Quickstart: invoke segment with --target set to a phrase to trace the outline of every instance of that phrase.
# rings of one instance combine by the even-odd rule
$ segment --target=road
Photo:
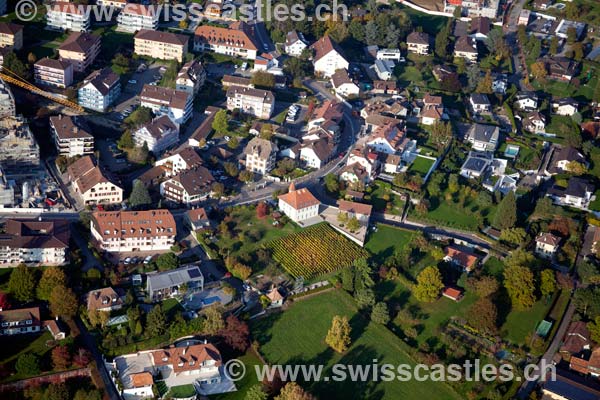
[[[525,3],[525,0],[517,0],[510,8],[508,12],[508,20],[504,27],[505,38],[511,48],[518,51],[513,51],[511,62],[513,67],[513,73],[509,78],[509,82],[518,86],[519,90],[528,90],[530,89],[523,80],[523,72],[527,73],[527,68],[525,64],[521,46],[517,41],[518,20]]]

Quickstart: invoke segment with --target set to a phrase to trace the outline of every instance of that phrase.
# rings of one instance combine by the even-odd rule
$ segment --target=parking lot
[[[112,140],[104,139],[100,139],[96,141],[96,146],[100,154],[100,157],[103,165],[106,165],[111,172],[116,173],[120,172],[128,168],[129,164],[126,157],[126,153],[122,152],[117,148],[116,141]]]

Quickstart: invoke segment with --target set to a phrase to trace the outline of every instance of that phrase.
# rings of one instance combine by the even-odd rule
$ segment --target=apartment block
[[[152,109],[155,114],[160,115],[167,115],[175,124],[180,125],[184,123],[190,118],[192,113],[193,99],[191,95],[184,91],[157,86],[148,85],[144,85],[140,97],[140,105]]]
[[[206,72],[202,64],[199,60],[193,60],[183,65],[176,78],[176,89],[182,91],[186,92],[193,96],[195,96],[204,84],[206,77]]]
[[[55,2],[49,6],[46,17],[47,28],[61,30],[66,30],[74,32],[88,32],[91,27],[90,13],[87,9],[87,5],[65,2]]]
[[[58,153],[61,156],[72,157],[92,154],[94,151],[94,138],[91,134],[88,126],[76,116],[65,116],[61,114],[59,115],[50,117],[50,129],[53,136]]]
[[[109,67],[103,69],[94,71],[84,80],[82,85],[78,91],[78,103],[83,107],[100,112],[104,112],[113,104],[117,101],[121,93],[121,86],[119,76],[112,71]]]
[[[276,156],[278,149],[277,145],[269,140],[263,139],[255,136],[246,146],[244,152],[246,156],[246,169],[253,172],[265,175],[275,166]]]
[[[150,122],[137,129],[133,134],[133,139],[137,147],[147,145],[149,151],[153,152],[155,154],[159,154],[163,152],[167,149],[176,145],[179,140],[179,127],[166,115],[162,115],[162,116],[155,118]]]
[[[65,220],[54,220],[50,221],[38,220],[24,220],[10,219],[5,222],[4,232],[0,237],[0,267],[16,266],[21,263],[39,265],[62,265],[67,262],[70,233],[69,222]]]
[[[52,86],[63,88],[69,87],[73,82],[73,66],[70,62],[47,58],[39,59],[34,65],[34,79],[37,84]]]
[[[230,110],[238,109],[242,112],[263,119],[269,119],[274,111],[275,101],[273,93],[266,90],[250,88],[244,88],[233,86],[227,90],[227,109]]]
[[[84,72],[94,61],[100,51],[101,41],[100,37],[92,34],[84,33],[72,33],[58,49],[59,57],[60,61],[67,61],[73,64],[73,68],[75,72]]]
[[[158,28],[159,17],[158,8],[153,5],[146,5],[130,3],[127,3],[120,12],[117,18],[118,30],[133,33],[142,30],[157,30]]]
[[[200,52],[209,51],[221,54],[255,60],[257,56],[258,48],[252,32],[248,24],[242,21],[236,21],[227,28],[204,25],[200,26],[195,30],[194,39],[194,51]]]
[[[168,252],[175,241],[176,224],[173,216],[169,210],[162,210],[136,211],[117,211],[111,212],[99,211],[92,214],[90,228],[92,237],[96,246],[101,250],[113,253],[143,251]]]
[[[183,35],[146,29],[142,29],[134,36],[134,50],[135,54],[152,58],[166,60],[175,60],[182,63],[188,51],[188,37]]]
[[[23,26],[17,24],[4,22],[0,22],[0,48],[11,48],[15,50],[20,50],[23,45]]]

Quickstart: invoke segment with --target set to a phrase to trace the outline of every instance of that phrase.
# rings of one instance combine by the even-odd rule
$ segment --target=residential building
[[[62,61],[66,61],[72,63],[74,72],[84,72],[94,61],[100,52],[101,40],[99,36],[87,33],[71,33],[67,39],[58,48],[59,59]]]
[[[464,58],[467,62],[472,63],[477,62],[478,56],[477,44],[476,39],[466,36],[460,36],[456,41],[454,49],[454,57],[459,58]]]
[[[393,61],[376,59],[373,68],[379,79],[385,81],[392,79],[395,65]]]
[[[348,69],[349,65],[337,43],[334,42],[328,35],[325,35],[311,46],[314,51],[313,64],[315,73],[327,78],[331,77],[338,69]]]
[[[13,49],[18,51],[22,48],[23,44],[23,26],[17,24],[6,22],[0,22],[0,48],[8,48]]]
[[[471,22],[470,31],[470,36],[478,41],[484,41],[488,39],[488,36],[491,30],[491,23],[490,18],[484,16],[482,17],[478,17],[472,18]]]
[[[485,94],[474,93],[470,95],[469,102],[472,110],[476,113],[491,113],[491,104],[488,98]]]
[[[566,356],[580,353],[584,350],[589,350],[592,344],[590,337],[590,333],[585,322],[583,321],[574,321],[569,324],[562,341],[562,345],[558,351]]]
[[[105,204],[120,204],[123,200],[123,189],[109,179],[97,164],[92,156],[87,155],[80,158],[67,167],[67,171],[69,180],[75,191],[82,199],[84,205]]]
[[[413,32],[408,35],[407,40],[408,52],[415,53],[421,55],[429,55],[430,40],[430,36],[426,33],[422,32]]]
[[[331,77],[331,82],[336,94],[344,98],[353,97],[358,97],[360,90],[358,85],[353,82],[348,75],[348,71],[344,69],[340,69],[335,72]]]
[[[542,399],[555,400],[590,400],[600,398],[600,391],[597,385],[593,387],[589,385],[593,383],[580,377],[572,373],[563,372],[561,369],[557,369],[556,378],[548,379],[547,376],[542,385]]]
[[[571,98],[562,98],[552,102],[552,107],[555,114],[565,116],[572,116],[579,111],[579,105],[577,101]]]
[[[119,76],[113,72],[111,68],[107,67],[93,72],[85,78],[81,86],[78,91],[78,102],[82,107],[99,112],[106,112],[108,108],[116,102],[121,93],[121,86]]]
[[[164,60],[175,60],[180,63],[184,60],[188,50],[188,43],[189,39],[187,36],[173,33],[146,29],[141,29],[134,37],[134,53],[141,56]]]
[[[96,0],[96,4],[99,6],[107,7],[111,7],[119,9],[123,9],[127,4],[127,0]]]
[[[47,58],[39,59],[34,65],[34,79],[36,84],[54,86],[61,88],[68,88],[73,82],[73,66],[70,62]]]
[[[152,5],[147,5],[131,3],[126,3],[117,16],[118,30],[133,33],[142,30],[155,30],[158,28],[159,16],[158,8]]]
[[[166,115],[170,118],[172,122],[178,125],[184,124],[191,117],[193,104],[193,99],[191,95],[184,91],[158,86],[154,86],[145,84],[140,95],[140,105],[151,109],[156,115]]]
[[[251,79],[239,76],[229,75],[224,75],[221,81],[224,88],[228,88],[233,86],[245,88],[254,88],[254,84],[252,84]]]
[[[87,293],[86,297],[87,301],[87,308],[88,312],[92,311],[107,312],[115,311],[122,308],[124,304],[123,300],[112,287],[104,287],[106,288],[95,289]]]
[[[384,60],[388,61],[401,62],[403,58],[400,49],[391,49],[387,48],[389,49],[381,49],[377,50],[376,57],[377,60]]]
[[[351,151],[347,158],[346,165],[349,166],[356,164],[360,165],[365,170],[367,177],[367,183],[370,179],[374,179],[376,175],[379,168],[379,155],[375,152],[369,147],[365,146],[366,147],[357,147]]]
[[[494,153],[490,152],[470,151],[466,159],[461,168],[460,175],[468,179],[477,179],[485,177],[489,171],[494,159],[492,154]]]
[[[378,152],[382,152],[388,154],[396,154],[405,135],[405,131],[400,127],[398,123],[388,123],[375,129],[368,137],[366,143],[368,147]]]
[[[179,128],[167,115],[163,115],[154,119],[133,132],[132,136],[136,146],[142,146],[146,144],[148,149],[155,154],[159,154],[163,152],[167,149],[176,145],[179,140]]]
[[[6,117],[16,117],[16,109],[15,100],[11,90],[9,86],[0,78],[0,119]]]
[[[221,2],[221,0],[217,0],[213,1],[212,0],[208,0],[206,3],[204,11],[204,15],[209,19],[219,19],[222,17],[223,13],[223,5]]]
[[[168,252],[175,241],[176,229],[176,224],[173,216],[169,210],[158,209],[146,211],[99,211],[92,213],[90,228],[93,242],[99,249],[110,253],[152,251],[157,253]]]
[[[546,175],[552,175],[560,173],[567,173],[571,171],[570,163],[576,163],[580,164],[587,167],[588,163],[584,155],[578,150],[569,146],[565,146],[558,149],[553,150],[551,159],[547,166]]]
[[[86,5],[67,2],[55,2],[48,7],[46,18],[47,27],[51,29],[64,30],[75,32],[86,32],[90,30],[91,25],[90,12],[88,12]]]
[[[178,295],[184,285],[186,289],[185,294],[200,292],[204,289],[204,278],[198,265],[188,265],[168,271],[147,275],[146,289],[148,297],[152,302],[160,301]]]
[[[8,336],[22,334],[39,332],[41,328],[42,322],[40,318],[40,312],[39,307],[32,307],[30,308],[26,308],[6,310],[0,310],[0,335]]]
[[[466,135],[467,140],[471,143],[472,149],[480,151],[495,151],[499,140],[499,127],[490,125],[479,124],[475,123],[470,127]]]
[[[183,65],[176,78],[176,90],[184,91],[188,93],[192,96],[196,95],[204,84],[206,77],[206,72],[202,64],[199,60],[194,59]]]
[[[583,178],[577,177],[571,177],[568,182],[567,188],[563,188],[557,185],[555,185],[549,189],[547,194],[554,199],[555,202],[559,204],[581,209],[587,209],[591,200],[594,190],[594,185]]]
[[[15,266],[21,263],[39,265],[64,265],[68,260],[68,251],[70,236],[69,222],[65,220],[27,220],[7,219],[5,225],[4,234],[0,236],[0,264],[6,267]]]
[[[244,150],[244,153],[246,157],[246,163],[245,165],[247,170],[263,175],[267,174],[275,166],[276,156],[278,149],[277,145],[269,140],[263,139],[259,137],[254,137],[249,141]]]
[[[546,118],[542,114],[537,111],[532,111],[534,112],[529,113],[523,121],[523,127],[528,131],[532,133],[544,133],[546,125]]]
[[[211,227],[211,223],[207,215],[205,208],[199,207],[186,211],[185,216],[185,222],[194,232],[199,230],[209,228]]]
[[[310,168],[319,169],[332,159],[335,151],[337,147],[332,136],[321,128],[317,128],[309,132],[309,135],[305,136],[302,140],[299,157],[306,167]]]
[[[270,307],[280,307],[282,306],[285,299],[285,297],[281,294],[280,289],[274,286],[264,295],[270,300]]]
[[[245,88],[233,86],[228,89],[226,94],[227,100],[227,109],[230,110],[238,109],[242,112],[263,119],[269,119],[274,111],[275,103],[275,98],[272,92],[266,90],[250,88]]]
[[[535,252],[540,256],[546,258],[552,258],[556,253],[558,251],[561,238],[551,233],[539,233],[535,240]]]
[[[353,163],[347,165],[339,171],[339,180],[349,183],[351,188],[355,188],[360,189],[366,187],[370,180],[370,177],[368,172],[361,164],[357,163]]]
[[[445,110],[441,96],[433,96],[428,93],[427,92],[421,102],[419,111],[420,121],[423,125],[432,125],[446,118],[445,114]]]
[[[199,344],[179,345],[163,349],[144,351],[116,357],[113,364],[116,368],[119,379],[123,385],[123,400],[136,400],[155,397],[152,390],[154,376],[167,376],[168,378],[161,381],[169,388],[173,386],[180,386],[182,382],[187,382],[193,385],[202,396],[212,395],[227,391],[235,391],[235,386],[223,378],[220,371],[223,364],[222,358],[215,345],[204,343]]]
[[[236,21],[227,28],[204,25],[199,26],[195,31],[194,36],[194,50],[198,52],[210,51],[221,54],[243,58],[250,60],[256,59],[258,48],[252,30],[248,24],[242,21]]]
[[[476,267],[479,262],[479,257],[472,253],[464,249],[454,246],[447,246],[444,250],[444,261],[449,262],[458,266],[462,268],[467,273],[472,271]]]
[[[58,116],[52,116],[49,120],[50,130],[53,136],[54,140],[59,156],[72,157],[93,154],[94,150],[94,138],[91,134],[88,125],[78,117],[59,114]]]
[[[308,46],[308,43],[304,37],[302,33],[295,30],[291,30],[293,31],[288,32],[286,36],[285,47],[285,52],[289,55],[295,57],[299,57],[302,53]]]
[[[374,94],[393,95],[397,95],[401,92],[397,82],[393,81],[375,80],[373,82],[373,86],[370,92]]]
[[[63,324],[57,319],[55,320],[48,320],[42,321],[42,329],[45,329],[49,331],[54,339],[58,341],[66,339],[66,333]]]
[[[314,128],[324,125],[328,121],[332,121],[338,124],[342,121],[343,117],[343,105],[341,102],[329,100],[326,100],[318,107],[314,110],[308,121],[308,131],[310,131]]]
[[[531,17],[531,10],[524,9],[520,12],[517,24],[520,25],[527,26]]]
[[[298,223],[318,216],[320,201],[306,188],[296,189],[295,184],[291,182],[288,193],[278,196],[279,204],[278,202],[279,209],[293,221]]]
[[[579,63],[571,59],[564,57],[550,57],[543,60],[545,64],[548,71],[548,78],[566,82],[570,82],[572,78],[576,75],[579,69]]]
[[[208,169],[202,166],[196,166],[181,172],[177,175],[171,177],[160,184],[160,193],[167,201],[188,206],[197,204],[202,201],[207,199],[211,192],[211,185],[215,182],[214,178]]]
[[[538,107],[539,98],[536,93],[532,92],[519,92],[515,97],[514,106],[524,111],[535,111]]]
[[[160,167],[165,171],[165,175],[168,177],[176,175],[183,171],[194,168],[203,164],[202,159],[194,149],[190,147],[184,147],[184,148],[174,153],[168,153],[154,163],[155,167]]]
[[[204,119],[197,129],[193,132],[191,136],[188,140],[188,144],[191,146],[197,147],[206,146],[201,142],[205,142],[210,134],[213,132],[212,124],[217,112],[221,110],[221,108],[212,106],[207,106],[204,112],[205,117]]]
[[[364,224],[368,225],[371,216],[372,210],[372,206],[367,204],[360,203],[344,200],[338,200],[337,203],[339,211],[345,213],[350,218],[356,218],[360,222]]]

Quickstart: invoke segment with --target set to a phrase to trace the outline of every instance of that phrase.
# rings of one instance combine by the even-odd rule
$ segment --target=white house
[[[299,57],[302,53],[308,46],[307,42],[302,33],[295,30],[289,31],[286,36],[285,51],[289,56]]]
[[[317,217],[319,213],[319,209],[320,201],[306,188],[296,189],[295,184],[291,182],[288,193],[278,196],[279,204],[279,209],[290,218],[293,222],[300,222],[312,218]]]
[[[570,98],[566,98],[553,101],[552,106],[554,113],[558,115],[567,116],[572,116],[579,111],[579,105],[574,99]]]
[[[490,125],[474,124],[469,129],[467,133],[467,140],[471,143],[474,150],[483,151],[495,151],[498,144],[499,136],[499,127]]]
[[[149,150],[155,154],[159,154],[168,148],[174,146],[179,141],[179,128],[168,116],[164,115],[154,119],[134,132],[133,137],[136,146],[142,146],[146,144]]]
[[[430,40],[430,36],[426,33],[422,32],[413,32],[408,35],[407,39],[407,43],[408,51],[414,53],[421,55],[429,55]]]
[[[518,93],[515,97],[514,106],[522,110],[527,111],[535,111],[538,107],[539,98],[536,93],[530,92],[524,92]]]
[[[541,133],[545,132],[546,119],[540,112],[534,111],[527,116],[523,121],[523,127],[530,132],[535,133]]]
[[[342,52],[338,45],[327,35],[325,35],[311,46],[315,53],[313,60],[314,69],[315,73],[319,74],[325,77],[331,77],[338,69],[348,69],[349,63],[344,57]]]
[[[176,90],[184,91],[193,96],[195,96],[204,84],[206,77],[206,71],[202,64],[199,60],[194,59],[183,65],[176,78]]]
[[[555,255],[558,250],[561,238],[551,233],[541,233],[536,237],[535,242],[536,243],[535,252],[540,256],[546,258],[551,258]]]
[[[167,115],[175,124],[180,125],[185,123],[192,116],[193,98],[188,92],[159,86],[154,86],[145,84],[140,95],[140,105],[151,109],[156,115]]]
[[[384,81],[390,80],[393,76],[393,70],[395,65],[393,61],[376,59],[373,67],[376,74],[377,74],[378,78]]]
[[[121,86],[119,76],[108,67],[101,70],[94,71],[87,77],[86,77],[78,91],[78,102],[82,107],[101,112],[105,112],[111,105],[115,103],[121,93]]]
[[[476,113],[487,113],[491,112],[491,104],[488,98],[485,94],[474,93],[470,95],[469,102],[472,110]]]
[[[335,72],[331,77],[331,82],[334,89],[336,93],[343,98],[354,97],[358,96],[360,91],[359,87],[351,80],[346,69],[340,69]]]
[[[375,129],[367,139],[366,143],[368,147],[378,152],[382,152],[388,154],[394,154],[398,152],[400,144],[405,135],[404,130],[400,129],[399,124],[388,123]]]
[[[400,49],[391,49],[387,48],[389,49],[379,49],[376,54],[376,59],[379,60],[386,60],[390,61],[399,62],[402,60],[402,57]]]
[[[56,2],[48,6],[46,18],[47,27],[51,29],[66,30],[73,32],[86,32],[90,30],[90,14],[88,7],[82,4],[78,4],[66,2]]]

